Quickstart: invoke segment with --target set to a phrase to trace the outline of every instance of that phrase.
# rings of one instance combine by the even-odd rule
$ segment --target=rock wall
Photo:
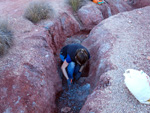
[[[143,7],[148,6],[150,5],[150,1],[148,0],[126,0],[128,4],[135,8],[139,8]]]
[[[33,112],[42,112],[46,111],[50,112],[54,112],[55,108],[55,96],[56,92],[60,90],[61,86],[61,82],[58,75],[56,65],[54,59],[54,57],[53,50],[50,49],[46,41],[46,36],[43,29],[38,29],[39,33],[37,32],[36,32],[30,36],[24,37],[22,41],[18,42],[16,42],[17,44],[11,49],[9,53],[0,60],[0,88],[1,86],[0,95],[0,111],[1,113],[6,112],[17,113],[22,112],[26,113]]]
[[[33,112],[40,113],[46,112],[47,113],[52,113],[56,112],[55,99],[56,95],[62,88],[62,83],[58,72],[57,67],[56,51],[59,50],[66,38],[72,35],[80,30],[79,25],[75,19],[70,14],[65,12],[65,9],[56,19],[52,20],[47,20],[46,23],[42,22],[34,26],[30,21],[23,19],[23,13],[25,8],[29,1],[23,1],[17,0],[15,1],[10,1],[0,2],[1,10],[0,10],[2,18],[8,18],[8,21],[11,27],[13,28],[15,37],[14,40],[14,46],[10,50],[8,54],[2,58],[0,58],[0,100],[0,112],[3,113],[3,112],[20,113],[20,112],[29,113]],[[55,6],[56,10],[58,7],[56,4]],[[6,9],[7,5],[7,10],[4,11],[4,7]],[[58,11],[59,13],[59,8]]]
[[[125,2],[121,0],[107,0],[103,5],[99,5],[92,2],[91,1],[89,2],[78,10],[77,14],[79,19],[83,25],[83,29],[90,30],[99,23],[103,20],[111,16],[121,12],[128,11],[132,10],[133,8]]]
[[[91,111],[96,112],[102,110],[104,113],[105,103],[103,109],[98,110],[97,108],[101,108],[103,101],[94,101],[95,99],[95,95],[98,95],[96,99],[101,100],[103,96],[106,99],[107,92],[101,92],[105,95],[101,95],[101,99],[98,93],[102,91],[98,89],[103,89],[113,83],[113,76],[118,78],[117,74],[109,74],[105,73],[113,69],[120,69],[121,65],[119,64],[117,65],[113,62],[122,61],[122,59],[113,61],[113,60],[109,58],[114,56],[110,53],[115,51],[114,47],[120,46],[122,45],[116,45],[121,41],[123,46],[124,37],[122,40],[122,36],[129,36],[126,38],[130,39],[129,35],[133,33],[138,33],[133,35],[133,37],[139,36],[138,39],[134,38],[133,40],[139,40],[141,41],[140,37],[144,38],[143,42],[147,42],[140,45],[143,47],[149,47],[147,39],[149,33],[148,29],[149,11],[148,13],[149,7],[144,9],[134,11],[130,14],[128,13],[120,14],[120,16],[109,17],[120,12],[131,10],[133,9],[124,2],[120,1],[116,2],[108,1],[108,3],[103,5],[102,7],[91,2],[87,6],[83,6],[78,12],[79,18],[83,25],[84,26],[80,25],[73,15],[70,11],[65,11],[69,9],[67,5],[62,7],[62,0],[51,1],[56,2],[54,6],[57,8],[60,15],[55,19],[46,21],[47,24],[44,26],[42,22],[36,25],[34,25],[30,22],[26,20],[22,17],[24,10],[29,0],[16,0],[10,1],[8,0],[0,2],[0,9],[1,17],[4,17],[8,19],[9,23],[14,29],[15,38],[14,42],[14,46],[10,49],[8,54],[2,58],[0,58],[0,113],[18,113],[22,112],[27,113],[33,113],[31,112],[42,113],[44,112],[49,113],[55,113],[56,106],[55,105],[55,99],[56,93],[60,91],[62,87],[61,80],[57,68],[57,54],[59,50],[62,46],[65,40],[69,37],[76,34],[81,31],[83,26],[87,29],[90,30],[96,25],[104,19],[111,17],[107,20],[105,20],[92,30],[92,31],[86,40],[82,44],[86,46],[90,51],[92,55],[90,62],[89,73],[89,82],[92,88],[96,87],[93,93],[89,97],[85,105],[81,111],[83,113]],[[144,64],[146,68],[148,66],[147,62],[141,64],[137,61],[135,62],[137,67]],[[133,27],[137,32],[132,29],[131,30],[132,26],[128,26],[133,22],[137,22]],[[90,13],[86,14],[87,10],[90,10],[92,16],[90,16]],[[110,103],[117,102],[115,98],[114,101],[110,101]],[[102,73],[101,80],[98,79]],[[146,55],[147,50],[142,54]],[[127,26],[124,26],[126,22],[128,22]],[[141,35],[139,31],[142,31],[143,35]],[[114,58],[119,58],[119,56],[115,56]],[[145,107],[137,105],[145,109]],[[139,17],[139,21],[134,21],[138,19]],[[135,57],[139,55],[136,53]],[[107,111],[114,111],[112,110],[106,110]],[[119,30],[125,30],[125,32]],[[118,83],[117,79],[115,83]],[[122,53],[121,49],[119,52]],[[133,104],[128,103],[132,106]],[[147,72],[149,70],[144,70]],[[124,34],[119,33],[123,32]],[[139,27],[135,27],[139,25]],[[128,31],[132,31],[131,33]],[[111,92],[109,90],[106,91]],[[127,93],[126,99],[128,95]],[[114,107],[110,106],[114,109]],[[123,107],[121,110],[125,108]]]
[[[54,51],[55,55],[57,51],[57,50],[61,48],[63,46],[63,42],[66,42],[64,41],[68,38],[66,37],[70,37],[72,36],[80,31],[80,26],[76,19],[71,16],[73,15],[68,14],[70,13],[64,12],[64,13],[63,12],[57,20],[56,18],[56,21],[51,22],[51,21],[45,26],[48,32],[47,33],[48,36],[47,41],[50,46]]]
[[[150,42],[149,38],[150,32],[150,7],[145,7],[145,8],[134,10],[129,12],[121,13],[117,15],[111,17],[103,21],[95,27],[91,32],[89,36],[83,43],[90,51],[91,55],[89,77],[90,81],[97,77],[97,83],[96,87],[93,92],[89,95],[85,104],[79,113],[108,113],[112,111],[116,113],[129,112],[134,112],[138,113],[141,112],[145,113],[150,110],[150,106],[139,103],[129,91],[126,87],[124,83],[124,78],[123,74],[125,70],[130,68],[139,70],[143,70],[145,72],[149,75],[150,71],[149,68],[150,66],[149,61],[147,58],[150,54],[150,48],[149,50]],[[105,70],[102,74],[103,68]]]

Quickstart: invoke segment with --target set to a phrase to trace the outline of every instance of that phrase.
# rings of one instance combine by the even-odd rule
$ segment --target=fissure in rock
[[[89,77],[88,77],[90,66],[89,62],[88,64],[83,71],[82,76],[77,82],[73,83],[72,87],[69,89],[68,90],[67,82],[61,71],[60,66],[61,68],[61,64],[62,63],[58,62],[58,71],[60,75],[60,77],[62,80],[62,84],[63,90],[56,95],[56,101],[57,109],[57,113],[79,113],[86,100],[88,96],[92,91],[94,89],[88,81],[89,81]],[[99,79],[99,77],[97,76],[95,76],[94,79],[95,80]],[[95,84],[94,86],[96,86],[97,83],[95,81],[91,81]],[[107,71],[104,69],[105,70],[101,72],[103,72]]]

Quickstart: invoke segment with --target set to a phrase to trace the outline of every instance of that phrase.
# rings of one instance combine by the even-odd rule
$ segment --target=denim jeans
[[[79,65],[74,62],[70,62],[67,68],[68,77],[71,79],[75,78],[72,76],[75,75],[79,72],[80,66],[81,65]],[[61,60],[64,62],[65,60],[63,55],[60,55]]]

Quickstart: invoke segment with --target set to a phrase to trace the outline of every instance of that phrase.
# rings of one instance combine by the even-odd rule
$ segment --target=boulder
[[[33,113],[31,112],[42,113],[44,112],[49,113],[54,113],[56,109],[55,100],[56,95],[62,88],[62,83],[57,70],[57,62],[54,55],[54,51],[52,47],[47,42],[49,38],[47,34],[47,30],[40,25],[34,25],[29,21],[23,18],[23,12],[26,6],[31,0],[26,1],[22,0],[14,0],[12,1],[6,1],[0,2],[0,10],[2,19],[7,17],[10,26],[14,32],[14,44],[7,54],[0,59],[0,113],[21,113],[19,112],[28,113]],[[49,43],[53,43],[50,40]]]
[[[19,112],[29,113],[33,112],[40,113],[46,112],[47,113],[52,113],[56,112],[55,98],[57,93],[62,89],[62,82],[59,76],[59,73],[57,69],[57,60],[55,54],[56,52],[61,46],[66,39],[66,38],[71,36],[79,31],[80,31],[80,27],[78,23],[74,18],[74,17],[66,12],[60,12],[60,4],[53,3],[56,9],[58,9],[58,15],[59,13],[58,19],[52,20],[43,21],[35,25],[29,21],[23,18],[23,14],[26,7],[30,0],[26,1],[22,0],[16,0],[10,1],[0,2],[0,11],[3,18],[7,17],[10,26],[14,31],[14,46],[10,49],[8,54],[0,58],[0,113],[21,113]],[[46,23],[46,26],[43,27],[43,23]],[[4,9],[8,9],[5,12]],[[55,2],[57,1],[52,1]]]
[[[53,51],[49,46],[46,41],[46,34],[44,30],[45,29],[38,29],[30,36],[22,36],[22,40],[15,40],[16,45],[9,51],[9,53],[0,60],[0,98],[0,111],[1,113],[6,112],[17,113],[22,112],[27,113],[31,112],[35,112],[39,113],[47,111],[47,113],[49,113],[54,112],[55,108],[55,96],[57,92],[61,90],[61,81],[57,72],[56,60],[55,62]]]
[[[51,22],[50,22],[45,26],[48,31],[47,34],[48,34],[48,38],[47,40],[51,48],[52,47],[54,51],[55,54],[58,48],[59,50],[61,46],[62,47],[63,42],[68,38],[66,37],[69,37],[80,31],[80,26],[76,19],[73,16],[66,12],[63,13],[62,13],[58,19],[55,20],[57,21]]]
[[[83,24],[83,28],[87,30],[91,30],[92,28],[103,20],[111,16],[121,12],[128,11],[132,10],[131,6],[130,6],[125,2],[121,0],[106,0],[108,1],[101,5],[96,4],[92,2],[89,2],[78,10],[77,15],[78,13],[78,17],[82,24]]]
[[[149,69],[150,65],[149,60],[147,59],[150,54],[150,42],[149,38],[150,32],[150,7],[146,7],[141,9],[137,9],[129,12],[120,13],[114,16],[109,17],[109,18],[104,20],[99,24],[93,28],[88,37],[82,44],[88,48],[91,54],[89,74],[89,83],[96,86],[93,91],[88,97],[85,103],[80,112],[81,113],[108,113],[113,112],[117,113],[130,112],[134,112],[138,113],[140,112],[144,113],[149,112],[150,106],[144,105],[137,101],[133,95],[128,90],[124,83],[124,78],[123,74],[125,70],[131,68],[139,70],[142,70],[149,75],[150,71]]]
[[[148,6],[150,5],[150,0],[124,0],[127,1],[128,4],[135,8],[139,8],[143,7]]]
[[[133,9],[132,7],[122,0],[106,0],[104,6],[106,8],[100,7],[100,8],[106,16],[107,13],[108,17],[119,13],[122,12],[129,11]]]
[[[84,6],[78,10],[78,16],[80,20],[84,26],[85,28],[90,29],[91,29],[96,25],[103,20],[103,16],[101,11],[96,7],[95,8],[95,4],[89,4]]]

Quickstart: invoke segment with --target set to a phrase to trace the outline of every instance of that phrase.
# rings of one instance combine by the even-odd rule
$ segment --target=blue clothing
[[[79,72],[80,68],[80,65],[77,64],[76,66],[75,62],[70,62],[67,68],[68,77],[71,79],[73,79],[73,74],[77,75],[76,74]],[[66,61],[65,60],[64,56],[60,54],[60,57],[62,61]]]
[[[70,63],[72,61],[76,63],[75,57],[76,53],[76,52],[78,49],[82,49],[82,48],[86,50],[88,54],[89,60],[90,58],[90,54],[87,49],[83,46],[79,44],[70,44],[65,46],[61,49],[60,54],[63,55],[67,62],[68,63]]]
[[[82,48],[86,50],[88,54],[89,59],[90,59],[90,55],[87,49],[83,46],[79,44],[70,44],[65,46],[61,49],[60,53],[60,57],[62,61],[63,61],[67,60],[65,61],[70,64],[68,65],[67,69],[68,77],[71,79],[73,79],[73,74],[77,75],[76,74],[79,72],[81,66],[78,64],[77,63],[75,59],[76,52],[78,49],[82,49]]]

